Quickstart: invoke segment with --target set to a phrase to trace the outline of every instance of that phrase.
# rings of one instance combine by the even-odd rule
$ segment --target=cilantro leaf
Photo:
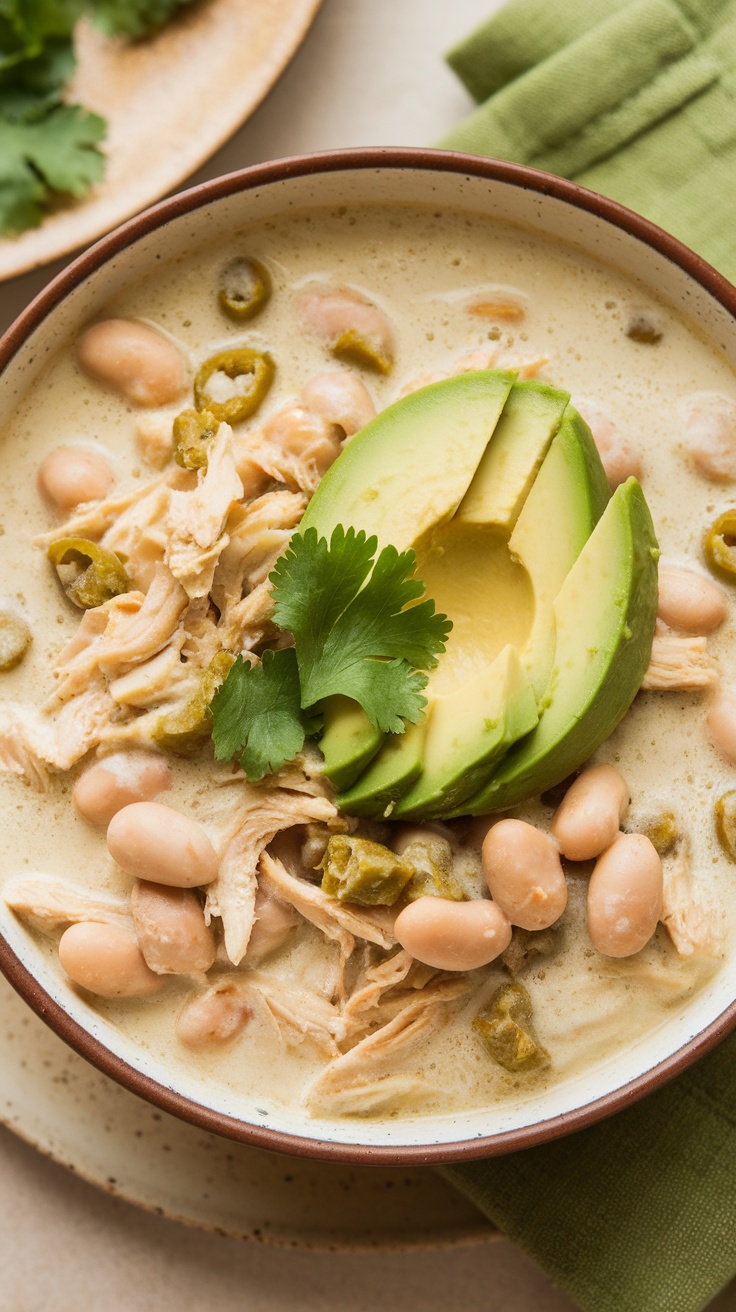
[[[0,118],[0,232],[16,232],[39,223],[44,215],[44,204],[49,192],[65,193],[77,197],[83,196],[104,173],[104,157],[97,146],[106,131],[104,119],[77,106],[58,105],[39,120],[21,121]]]
[[[423,584],[413,576],[415,557],[413,550],[399,554],[393,546],[385,547],[375,561],[377,538],[337,525],[329,544],[312,528],[293,537],[289,548],[269,577],[273,585],[274,620],[294,635],[301,688],[302,706],[309,707],[336,693],[358,700],[375,726],[383,731],[403,732],[405,720],[418,721],[427,700],[420,695],[427,678],[417,670],[434,668],[452,624],[436,611],[431,599],[412,606],[424,594]]]
[[[254,666],[239,655],[209,707],[213,722],[212,736],[217,760],[230,760],[240,751],[240,763],[249,780],[257,781],[294,758],[303,746],[306,734],[314,729],[314,721],[302,711],[296,654],[292,647],[275,651],[265,651],[260,665]]]
[[[164,26],[170,20],[184,7],[192,4],[195,0],[90,0],[89,6],[95,25],[107,35],[124,37],[134,40],[144,37]]]

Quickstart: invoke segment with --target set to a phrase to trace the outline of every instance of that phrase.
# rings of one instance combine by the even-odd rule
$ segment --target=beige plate
[[[77,33],[78,68],[71,97],[108,119],[106,179],[84,201],[62,205],[39,226],[13,239],[0,240],[0,280],[15,276],[87,244],[171,190],[217,150],[259,104],[297,50],[321,4],[321,0],[202,0],[152,39],[135,45],[108,40],[81,23]]]
[[[356,1248],[432,1246],[486,1239],[495,1234],[488,1221],[429,1168],[354,1167],[289,1158],[219,1138],[161,1112],[110,1080],[73,1052],[37,1018],[0,975],[0,1121],[49,1156],[91,1182],[134,1203],[174,1219],[238,1237],[311,1248]]]

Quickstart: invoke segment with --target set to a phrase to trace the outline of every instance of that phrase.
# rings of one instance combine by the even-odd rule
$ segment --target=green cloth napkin
[[[481,106],[438,144],[445,147],[516,161],[568,177],[628,205],[676,235],[736,282],[736,0],[539,0],[514,0],[449,55],[449,62]]]
[[[736,0],[514,0],[449,55],[449,61],[481,106],[438,145],[513,160],[564,175],[616,199],[661,224],[736,281]],[[673,1083],[610,1119],[570,1137],[504,1157],[442,1169],[497,1225],[531,1254],[586,1312],[699,1312],[736,1273],[736,1035]]]

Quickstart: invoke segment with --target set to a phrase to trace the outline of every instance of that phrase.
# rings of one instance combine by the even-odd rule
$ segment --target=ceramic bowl
[[[641,288],[654,291],[736,364],[736,289],[683,245],[635,214],[572,183],[512,164],[435,151],[389,149],[336,152],[269,163],[211,181],[157,205],[99,242],[62,272],[12,326],[0,345],[0,422],[39,372],[48,353],[97,313],[128,281],[142,279],[160,259],[169,259],[204,241],[216,242],[234,228],[282,214],[291,207],[384,201],[459,208],[526,227],[552,239],[559,239],[610,265]],[[50,957],[43,956],[30,935],[4,907],[0,911],[0,967],[22,996],[69,1044],[107,1074],[151,1102],[201,1127],[273,1150],[342,1161],[400,1163],[462,1160],[518,1149],[576,1130],[631,1103],[690,1065],[736,1025],[736,959],[725,963],[701,992],[684,1003],[652,1033],[621,1047],[588,1073],[541,1092],[462,1114],[366,1122],[359,1118],[324,1120],[247,1105],[194,1075],[173,1085],[150,1054],[134,1045],[65,984]]]

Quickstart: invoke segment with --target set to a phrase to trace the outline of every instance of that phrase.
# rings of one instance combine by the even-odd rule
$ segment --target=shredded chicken
[[[253,970],[242,976],[249,990],[256,993],[263,1001],[276,1024],[279,1034],[290,1047],[309,1039],[325,1050],[331,1057],[339,1054],[338,1042],[344,1037],[345,1025],[339,1009],[319,994],[304,988],[288,986],[276,978],[264,972]]]
[[[661,630],[655,633],[650,662],[641,686],[642,690],[684,691],[709,687],[717,681],[717,670],[708,654],[707,639],[702,636],[683,636]]]
[[[98,678],[91,681],[85,691],[63,706],[55,717],[45,715],[32,706],[14,703],[0,703],[0,770],[23,776],[37,789],[45,790],[48,784],[48,770],[66,771],[101,741],[105,729],[120,711],[103,682]]]
[[[217,878],[207,891],[205,910],[208,924],[213,916],[222,918],[226,951],[231,962],[237,966],[244,957],[253,926],[258,864],[264,850],[280,830],[315,820],[328,820],[336,814],[336,807],[325,798],[291,793],[282,788],[262,789],[249,788],[243,799],[243,807],[236,830],[225,848]],[[275,895],[281,896],[276,888]]]
[[[299,522],[306,506],[306,499],[302,494],[282,490],[265,494],[232,514],[228,522],[229,540],[220,557],[215,573],[211,593],[212,599],[221,613],[242,599],[244,595],[266,579],[277,559],[287,545],[293,530]]]
[[[165,559],[173,575],[180,580],[190,598],[203,597],[209,592],[220,555],[229,542],[225,526],[231,507],[242,498],[244,491],[232,452],[232,431],[228,424],[221,424],[209,448],[207,469],[198,476],[197,488],[187,492],[171,491],[166,525],[167,539]]]
[[[691,956],[697,953],[707,956],[717,956],[721,948],[712,912],[705,903],[702,891],[693,873],[689,843],[683,838],[671,854],[663,860],[664,887],[662,920],[678,953],[683,956]]]
[[[126,668],[143,662],[162,650],[171,639],[187,604],[187,594],[165,565],[159,563],[155,567],[153,579],[140,609],[113,624],[108,623],[96,649],[96,661],[100,669],[107,674],[122,672]]]
[[[28,875],[12,876],[6,883],[3,890],[3,898],[8,907],[46,932],[51,932],[66,924],[91,921],[116,924],[130,919],[129,904],[99,895],[91,895],[56,877],[42,874]]]
[[[416,1078],[396,1074],[394,1065],[426,1040],[449,1019],[448,1008],[474,987],[467,975],[432,983],[414,995],[389,1022],[363,1039],[347,1052],[336,1058],[313,1082],[307,1091],[305,1102],[311,1113],[344,1114],[367,1114],[393,1105],[408,1093],[415,1091],[419,1082]]]
[[[261,878],[265,881],[265,887],[276,896],[293,905],[299,913],[329,938],[337,942],[345,959],[351,955],[357,938],[373,943],[385,949],[395,946],[396,940],[393,930],[393,916],[388,908],[367,909],[359,908],[340,902],[315,885],[290,875],[284,865],[264,851],[260,863]]]
[[[182,662],[181,652],[187,636],[183,628],[175,632],[168,644],[156,655],[139,664],[110,683],[110,694],[119,705],[143,708],[162,705],[173,700],[186,700],[195,694],[199,679],[197,668],[190,663]]]
[[[347,1020],[351,1021],[362,1013],[374,1009],[385,993],[405,981],[414,963],[414,958],[403,948],[391,956],[368,968],[359,987],[354,990],[346,1005],[344,1013]]]

